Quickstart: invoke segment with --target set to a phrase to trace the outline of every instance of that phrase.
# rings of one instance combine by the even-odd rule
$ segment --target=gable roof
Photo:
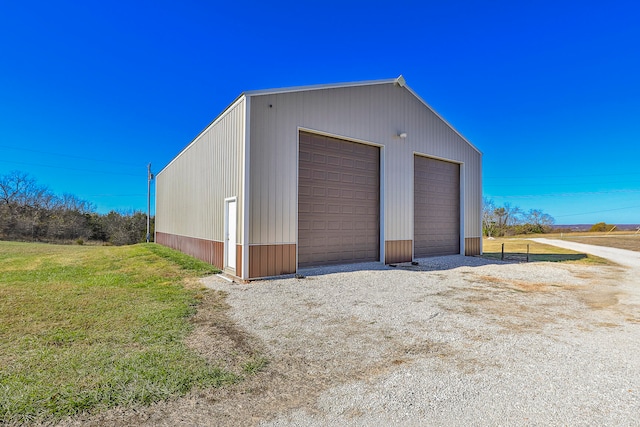
[[[340,83],[300,86],[259,90],[246,91],[239,95],[233,103],[244,96],[248,97],[266,95],[280,94],[297,92],[350,87],[392,84],[405,88],[445,124],[450,128],[471,147],[480,154],[483,154],[480,150],[459,132],[416,93],[407,85],[404,76],[400,75],[396,78],[390,79],[372,80],[364,81]]]
[[[397,78],[340,83],[311,85],[248,91],[243,92],[237,97],[223,110],[193,139],[156,175],[160,174],[165,169],[203,134],[232,108],[240,99],[255,96],[289,93],[307,91],[363,86],[393,84],[406,89],[437,117],[471,147],[477,152],[482,155],[481,151],[461,134],[448,122],[407,85],[403,76],[399,75]]]

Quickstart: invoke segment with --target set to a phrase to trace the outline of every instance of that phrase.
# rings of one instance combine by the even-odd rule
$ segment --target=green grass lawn
[[[238,375],[217,368],[185,346],[184,339],[192,327],[188,319],[195,311],[201,290],[183,285],[188,280],[214,271],[212,266],[158,245],[148,244],[121,247],[69,246],[0,242],[0,424],[48,421],[83,412],[92,412],[120,405],[146,404],[185,393],[195,386],[216,386],[237,381]]]

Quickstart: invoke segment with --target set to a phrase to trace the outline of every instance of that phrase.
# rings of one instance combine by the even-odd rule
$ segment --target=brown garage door
[[[379,210],[380,155],[379,148],[318,135],[301,132],[299,142],[298,213],[298,265],[302,267],[307,266],[379,260]]]
[[[414,156],[414,252],[416,257],[456,254],[460,253],[460,168],[458,164],[419,156]]]

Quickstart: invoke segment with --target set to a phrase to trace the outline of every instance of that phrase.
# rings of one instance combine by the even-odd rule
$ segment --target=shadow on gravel
[[[587,254],[529,254],[528,259],[526,253],[505,253],[503,260],[500,252],[491,252],[478,256],[472,256],[454,255],[419,258],[412,262],[389,264],[382,264],[378,262],[369,262],[312,267],[299,269],[298,273],[259,279],[267,281],[294,278],[304,279],[302,278],[331,274],[361,271],[380,271],[398,269],[409,271],[440,271],[449,270],[461,267],[476,267],[490,265],[499,265],[530,262],[560,262],[578,260],[586,258]]]
[[[488,265],[500,265],[513,263],[513,259],[504,261],[482,257],[455,255],[425,258],[418,258],[413,262],[390,264],[385,265],[377,262],[372,262],[348,264],[326,266],[300,269],[297,275],[290,275],[277,277],[273,279],[300,277],[317,276],[340,273],[360,271],[376,271],[400,269],[410,271],[436,271],[449,270],[461,267],[476,267]]]

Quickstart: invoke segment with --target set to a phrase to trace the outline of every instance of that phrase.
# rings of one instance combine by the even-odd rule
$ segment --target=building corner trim
[[[243,221],[243,229],[242,256],[243,260],[242,265],[242,270],[239,275],[243,279],[247,280],[249,277],[249,264],[250,262],[249,247],[250,195],[250,122],[251,96],[245,95],[245,118],[243,142],[243,180],[242,193],[243,201],[242,205]]]

